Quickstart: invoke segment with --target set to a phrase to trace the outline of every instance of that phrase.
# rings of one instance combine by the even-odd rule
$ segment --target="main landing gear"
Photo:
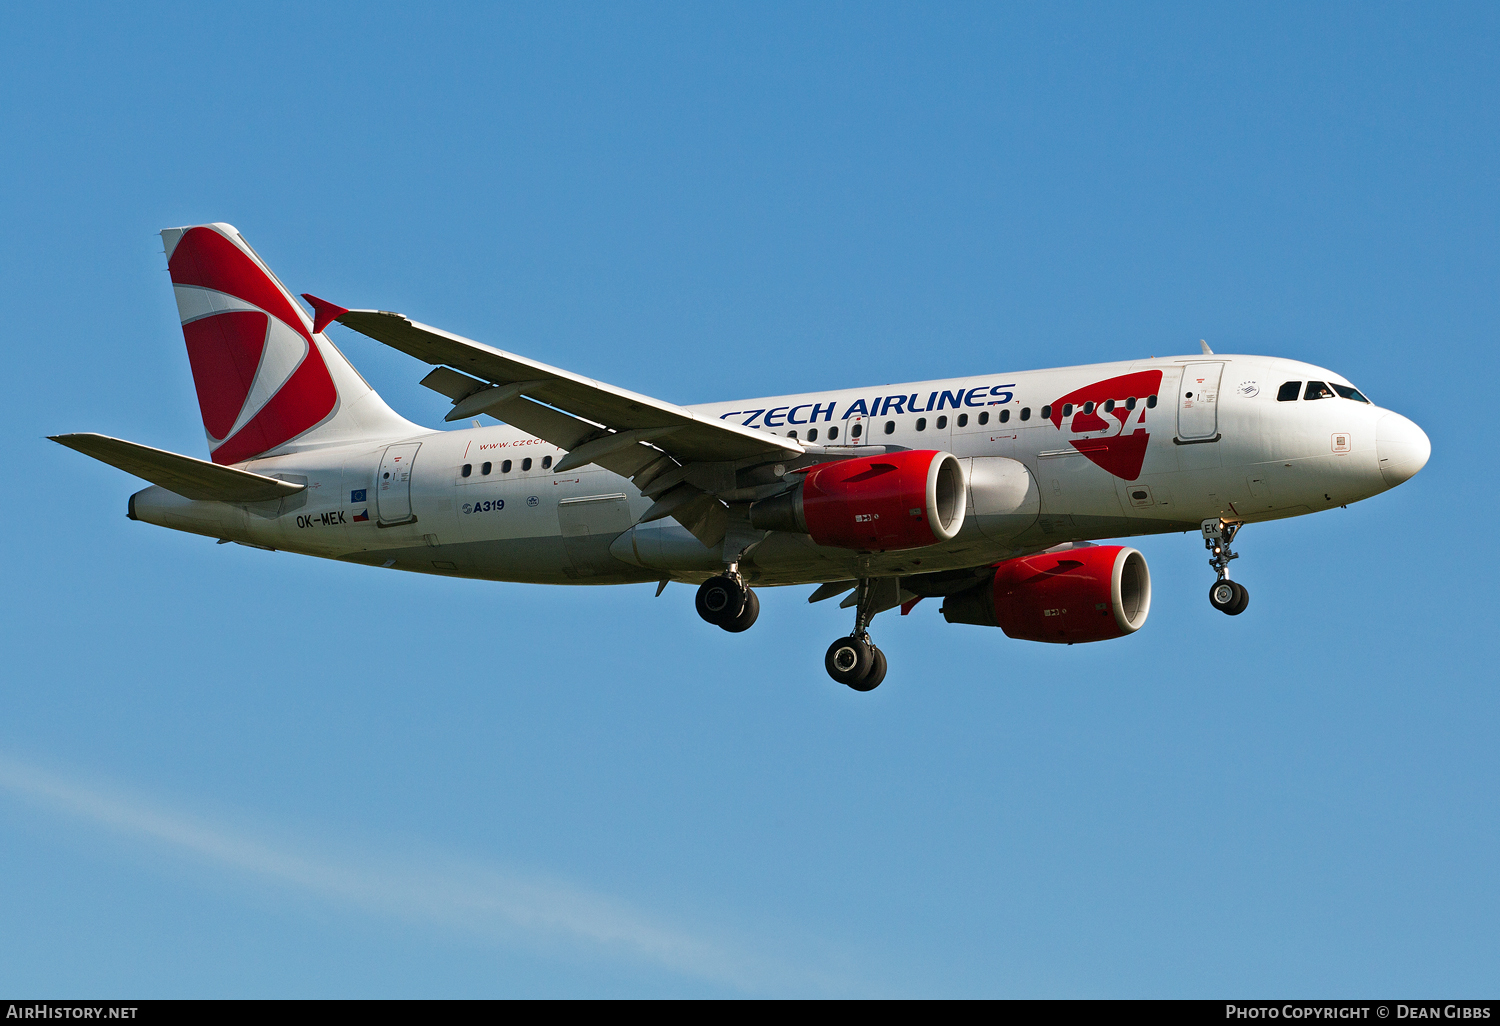
[[[895,579],[885,580],[866,579],[858,582],[855,630],[848,636],[837,639],[830,646],[825,656],[825,669],[834,680],[857,691],[866,692],[873,690],[883,681],[887,671],[887,657],[872,643],[868,630],[869,622],[877,612],[890,607],[880,602],[883,590],[896,591]]]
[[[832,643],[825,656],[825,669],[834,680],[857,691],[870,692],[884,680],[887,670],[886,656],[871,641],[868,629],[870,621],[877,613],[900,604],[902,594],[897,578],[860,579],[855,592],[856,621],[853,633]],[[737,633],[747,630],[758,618],[760,607],[758,597],[744,582],[736,567],[732,566],[724,572],[702,583],[697,592],[695,606],[702,619],[727,631]]]
[[[1206,547],[1210,553],[1209,565],[1216,571],[1217,579],[1209,590],[1209,599],[1212,606],[1227,615],[1237,615],[1243,612],[1248,605],[1249,600],[1248,589],[1228,577],[1228,563],[1239,556],[1229,548],[1242,523],[1225,521],[1219,518],[1203,520],[1201,528]]]
[[[702,619],[729,632],[736,633],[746,631],[755,623],[760,611],[759,599],[736,572],[729,572],[704,582],[699,588],[695,603],[697,611]]]

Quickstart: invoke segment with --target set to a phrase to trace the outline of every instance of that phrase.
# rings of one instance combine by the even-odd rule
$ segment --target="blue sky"
[[[1495,447],[1484,438],[1496,372],[1500,15],[1492,5],[885,5],[261,6],[237,15],[212,6],[11,6],[0,46],[0,248],[11,391],[0,415],[10,453],[10,549],[0,601],[0,990],[37,995],[456,996],[556,995],[1493,996],[1500,981],[1496,639]],[[1120,642],[1056,649],[944,622],[930,603],[875,624],[892,673],[868,696],[831,684],[819,662],[848,615],[793,588],[765,592],[757,628],[731,637],[697,620],[688,588],[565,589],[427,579],[223,545],[125,520],[133,479],[43,440],[47,433],[92,429],[201,457],[202,429],[156,231],[214,219],[236,225],[295,291],[391,310],[641,392],[688,402],[1197,351],[1274,353],[1331,367],[1428,430],[1434,457],[1408,485],[1348,509],[1244,530],[1236,572],[1254,597],[1241,618],[1212,612],[1202,542],[1190,535],[1139,540],[1156,582],[1149,625]],[[387,401],[434,427],[445,409],[415,361],[346,332],[337,341]]]

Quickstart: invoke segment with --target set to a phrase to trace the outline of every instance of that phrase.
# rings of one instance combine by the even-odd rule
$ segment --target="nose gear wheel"
[[[1237,582],[1230,580],[1220,580],[1211,585],[1209,592],[1209,599],[1214,608],[1229,615],[1238,615],[1247,607],[1249,598],[1247,589]]]

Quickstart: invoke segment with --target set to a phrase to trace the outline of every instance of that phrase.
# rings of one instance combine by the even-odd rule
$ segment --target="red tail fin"
[[[239,463],[282,447],[339,417],[341,407],[360,401],[363,409],[339,430],[316,433],[344,436],[411,427],[385,407],[342,356],[309,321],[303,310],[231,225],[209,224],[162,232],[212,461],[221,464]]]
[[[311,429],[334,412],[338,393],[302,313],[265,269],[215,225],[191,227],[181,235],[169,258],[169,268],[176,291],[191,367],[214,463],[233,464],[270,450]]]

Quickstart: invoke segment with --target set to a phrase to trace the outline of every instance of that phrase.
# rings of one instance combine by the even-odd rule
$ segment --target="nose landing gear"
[[[738,573],[726,573],[710,579],[701,585],[696,596],[695,605],[698,613],[702,619],[732,633],[747,631],[755,622],[760,610],[760,603],[753,590],[746,586]]]
[[[1231,560],[1238,558],[1238,554],[1231,550],[1230,545],[1242,524],[1215,518],[1202,520],[1201,529],[1206,547],[1210,553],[1209,565],[1216,571],[1217,579],[1209,590],[1209,599],[1214,608],[1228,615],[1237,615],[1243,612],[1248,605],[1249,600],[1248,589],[1228,577],[1228,566]]]

